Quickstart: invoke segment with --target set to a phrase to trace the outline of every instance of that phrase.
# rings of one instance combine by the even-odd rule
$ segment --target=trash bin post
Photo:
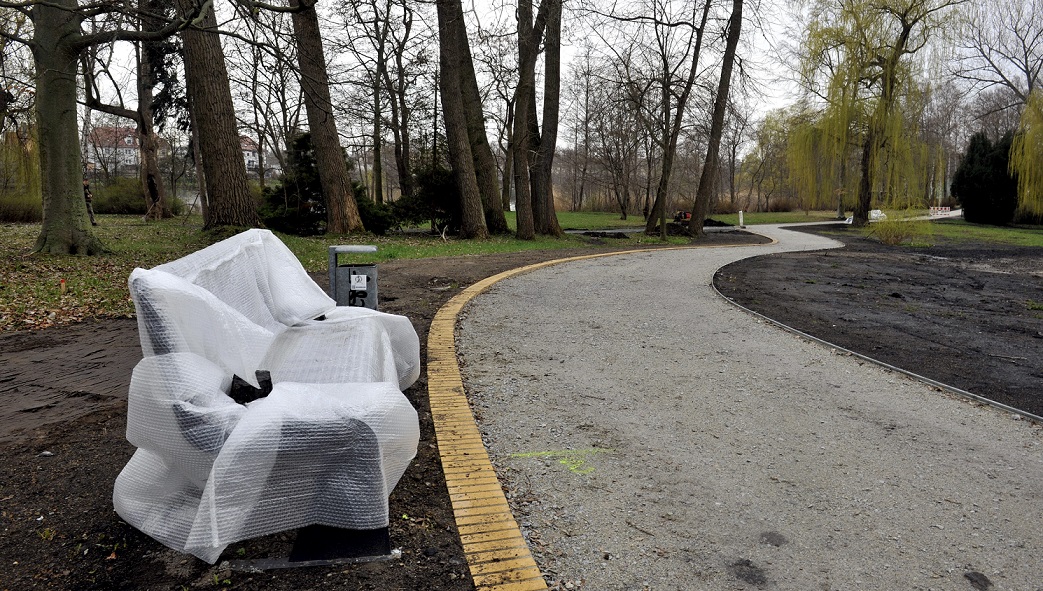
[[[339,264],[339,255],[344,254],[373,253],[377,251],[377,247],[372,245],[341,245],[329,247],[329,288],[331,296],[339,306],[350,306],[365,307],[376,310],[378,306],[378,283],[377,266],[373,264]]]

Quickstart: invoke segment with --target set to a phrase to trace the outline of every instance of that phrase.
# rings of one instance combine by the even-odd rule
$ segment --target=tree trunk
[[[413,195],[414,189],[411,162],[411,140],[409,124],[410,114],[401,54],[397,52],[396,57],[398,63],[397,76],[397,87],[392,90],[389,76],[385,82],[392,94],[390,102],[391,110],[391,129],[393,137],[395,158],[401,196],[408,199]]]
[[[666,218],[666,205],[677,147],[685,110],[698,69],[698,64],[701,52],[701,46],[711,6],[711,0],[706,0],[703,7],[700,24],[696,32],[696,39],[692,54],[692,64],[684,87],[676,103],[671,124],[669,102],[664,103],[662,117],[663,135],[666,140],[663,152],[660,178],[656,192],[656,197],[646,220],[645,234],[653,234],[658,223],[660,227],[660,235],[664,240],[666,236],[665,222]],[[670,92],[667,72],[664,72],[663,101],[669,101]]]
[[[32,8],[34,25],[33,52],[36,75],[36,112],[39,147],[43,214],[41,231],[34,246],[34,251],[52,254],[78,254],[93,255],[105,252],[104,246],[91,229],[84,198],[80,143],[77,137],[77,72],[79,52],[70,45],[80,38],[79,20],[74,12],[77,5],[76,0],[56,0],[49,4],[39,4]]]
[[[859,182],[858,200],[854,209],[852,224],[857,227],[864,227],[868,222],[872,199],[873,173],[875,169],[874,155],[875,151],[876,133],[872,124],[864,139],[860,164],[861,176]]]
[[[137,85],[138,94],[137,127],[140,150],[141,164],[139,172],[143,193],[146,197],[147,217],[155,220],[171,217],[171,210],[168,202],[166,189],[159,166],[159,138],[154,128],[152,107],[155,78],[147,47],[138,47],[138,62]]]
[[[375,203],[384,203],[383,171],[382,150],[382,116],[380,100],[380,86],[376,83],[374,84],[373,115],[373,193]]]
[[[719,84],[715,101],[707,152],[699,184],[689,228],[691,233],[698,236],[703,234],[703,224],[708,213],[714,190],[717,184],[720,145],[726,108],[729,100],[730,80],[737,46],[741,32],[743,0],[733,0],[732,14],[729,20],[729,25]]]
[[[207,229],[220,226],[259,227],[260,223],[257,213],[257,204],[250,193],[224,57],[218,35],[212,32],[187,27],[181,32],[185,65],[186,89],[191,98],[205,177],[206,192],[209,197],[208,215],[203,226]],[[200,25],[203,29],[217,28],[216,18],[212,8],[207,7]],[[176,0],[182,16],[190,14],[197,6],[193,0]]]
[[[459,2],[453,2],[453,10],[462,9],[454,16],[462,24],[455,30],[459,64],[458,72],[464,112],[478,186],[481,196],[486,225],[490,234],[505,234],[509,231],[501,204],[496,163],[489,143],[485,125],[485,117],[464,22],[462,8]]]
[[[319,177],[327,208],[327,233],[340,234],[365,231],[353,193],[352,186],[336,126],[329,89],[329,78],[324,55],[317,14],[313,5],[293,13],[292,20],[301,76],[301,84]],[[300,0],[290,0],[290,6],[298,9],[301,5]]]
[[[451,167],[461,195],[461,236],[465,238],[487,238],[489,233],[486,225],[482,199],[478,184],[464,106],[460,72],[463,56],[460,55],[461,46],[458,35],[466,35],[462,15],[460,0],[437,0],[441,74],[440,79],[441,98]]]
[[[543,127],[538,151],[536,155],[535,177],[536,197],[543,204],[540,210],[542,221],[540,225],[541,233],[559,237],[563,235],[556,214],[553,179],[553,165],[558,134],[560,110],[560,92],[561,0],[543,0],[549,3],[547,18],[545,45],[545,74],[543,113]]]
[[[535,237],[534,210],[531,192],[531,183],[529,165],[529,154],[531,147],[531,111],[527,103],[527,97],[534,94],[535,85],[536,37],[533,26],[532,0],[519,0],[517,11],[519,48],[519,79],[515,94],[515,113],[513,133],[515,201],[517,224],[517,238],[529,240]]]
[[[503,176],[501,182],[501,199],[503,211],[511,211],[511,191],[513,176],[513,161],[514,157],[513,152],[513,140],[508,139],[507,146],[504,152],[504,163]],[[510,116],[508,125],[512,125],[513,116]]]

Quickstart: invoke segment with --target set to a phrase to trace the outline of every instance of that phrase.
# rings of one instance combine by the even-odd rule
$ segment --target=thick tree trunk
[[[729,24],[726,44],[717,94],[715,100],[707,152],[698,188],[689,228],[691,233],[698,236],[703,234],[703,227],[717,182],[720,144],[723,131],[724,115],[729,101],[730,81],[737,46],[741,32],[743,0],[733,0],[733,6]]]
[[[183,45],[187,91],[191,97],[205,177],[206,191],[210,199],[205,228],[225,226],[259,227],[260,223],[257,213],[257,204],[250,193],[224,57],[218,35],[213,32],[187,27],[181,33]],[[202,16],[201,29],[217,28],[216,18],[212,8],[208,7]],[[189,15],[197,6],[193,0],[176,0],[181,15]]]
[[[294,12],[292,18],[305,104],[320,181],[327,208],[327,232],[337,234],[364,231],[338,135],[329,90],[329,80],[316,11],[313,5],[300,11]],[[301,5],[299,0],[291,0],[290,5],[296,8]]]
[[[490,234],[504,234],[510,232],[501,206],[496,163],[489,143],[485,125],[485,117],[473,62],[465,27],[462,24],[455,30],[459,64],[459,76],[462,102],[477,182],[482,202],[486,225]],[[462,10],[455,17],[463,24],[463,15]],[[453,9],[462,8],[458,2],[454,2]]]
[[[441,72],[440,79],[441,99],[451,166],[461,195],[461,236],[465,238],[487,238],[489,234],[486,224],[482,198],[475,171],[475,162],[471,148],[460,77],[461,61],[459,35],[466,35],[459,0],[437,0]]]
[[[531,193],[530,164],[529,159],[532,142],[532,133],[531,110],[527,101],[530,96],[534,96],[535,88],[536,36],[533,26],[532,0],[519,0],[517,12],[518,18],[519,64],[519,79],[515,94],[515,114],[513,132],[513,157],[516,217],[517,221],[517,237],[526,240],[533,239],[535,235],[534,206]]]
[[[79,52],[70,45],[80,39],[79,21],[74,12],[77,4],[75,0],[56,0],[49,4],[41,4],[33,7],[34,37],[32,46],[36,73],[36,108],[43,210],[42,228],[34,247],[35,252],[55,254],[78,254],[93,255],[105,252],[104,246],[93,232],[88,216],[83,192],[81,155],[77,121],[77,72]]]
[[[859,182],[858,200],[854,209],[852,224],[857,227],[865,226],[868,222],[872,199],[872,189],[875,166],[874,158],[876,137],[876,133],[872,124],[864,139],[860,161],[861,176]]]
[[[552,172],[558,134],[560,110],[561,30],[561,0],[544,0],[549,3],[545,39],[545,74],[543,113],[543,127],[537,154],[534,179],[535,197],[543,205],[539,209],[542,222],[537,226],[541,233],[553,236],[562,236],[563,232],[557,220]]]

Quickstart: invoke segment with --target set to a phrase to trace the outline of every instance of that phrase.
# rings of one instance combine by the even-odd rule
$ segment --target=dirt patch
[[[135,449],[125,440],[125,399],[133,366],[142,358],[134,319],[104,319],[45,331],[0,333],[0,394],[4,401],[0,415],[0,511],[0,590],[57,589],[89,590],[217,588],[289,590],[328,588],[472,590],[438,459],[424,376],[405,393],[420,413],[421,437],[418,455],[391,496],[391,540],[404,554],[399,562],[287,570],[253,574],[227,571],[168,549],[121,521],[111,508],[112,483]],[[502,255],[386,262],[380,266],[381,310],[409,316],[424,343],[435,311],[462,288],[490,275],[519,266],[581,253],[562,251],[535,251]],[[287,555],[294,535],[287,532],[231,546],[222,558],[255,559]],[[730,232],[707,235],[706,244],[762,243],[760,236]],[[313,276],[323,286],[326,275]]]
[[[804,332],[899,367],[1037,415],[1043,415],[1043,394],[1039,386],[1043,377],[1043,248],[941,242],[931,247],[890,247],[862,237],[860,231],[840,225],[813,230],[845,242],[846,248],[836,250],[779,254],[740,261],[720,270],[713,281],[720,291],[740,304]]]

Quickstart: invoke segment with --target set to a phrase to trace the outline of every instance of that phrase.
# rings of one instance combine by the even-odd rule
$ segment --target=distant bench
[[[115,482],[113,503],[121,518],[166,545],[214,564],[229,543],[287,530],[316,526],[372,531],[388,526],[388,496],[415,455],[420,433],[416,412],[402,392],[420,376],[419,339],[409,319],[364,308],[338,307],[310,277],[289,249],[268,230],[250,230],[174,261],[147,270],[135,269],[129,279],[144,357],[133,370],[128,401],[127,439],[138,448]]]

